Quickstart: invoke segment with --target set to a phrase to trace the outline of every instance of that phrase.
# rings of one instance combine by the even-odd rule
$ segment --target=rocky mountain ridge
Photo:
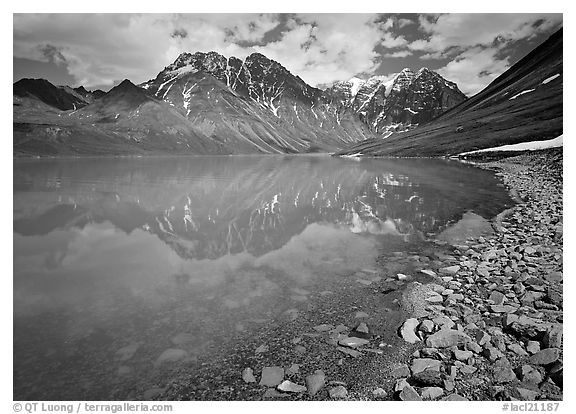
[[[466,100],[466,96],[459,90],[456,84],[445,79],[437,73],[426,68],[422,68],[416,72],[406,68],[392,78],[380,76],[374,76],[365,81],[357,78],[344,82],[338,82],[326,91],[341,112],[351,111],[359,115],[361,119],[377,134],[388,134],[394,131],[410,129],[412,127],[429,121],[449,109]]]
[[[346,101],[344,89],[335,87],[325,91],[310,86],[299,77],[292,74],[283,66],[259,53],[253,53],[243,60],[233,57],[227,58],[215,52],[183,53],[154,78],[137,86],[126,80],[108,92],[88,91],[84,88],[56,87],[42,80],[43,87],[51,93],[34,93],[33,86],[22,92],[22,81],[15,83],[14,120],[14,152],[18,155],[189,153],[204,154],[333,152],[376,136],[394,123],[404,126],[424,122],[455,101],[446,90],[438,91],[438,84],[449,84],[435,73],[403,71],[389,84],[376,77],[366,82],[357,82],[353,100]],[[418,110],[405,112],[407,105]]]

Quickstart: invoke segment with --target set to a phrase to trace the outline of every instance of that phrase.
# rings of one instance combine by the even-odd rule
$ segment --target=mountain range
[[[425,67],[415,72],[407,68],[392,77],[375,76],[365,80],[357,78],[339,82],[324,90],[310,86],[279,63],[259,53],[253,53],[243,60],[233,57],[227,58],[215,52],[183,53],[154,78],[137,86],[127,79],[107,92],[89,91],[82,87],[55,86],[43,79],[23,79],[14,83],[13,150],[15,156],[72,155],[219,154],[334,152],[338,155],[373,156],[451,156],[466,152],[503,145],[554,138],[562,134],[562,81],[563,43],[561,29],[473,97],[467,98],[454,83]]]
[[[413,130],[392,134],[385,139],[378,138],[366,140],[338,153],[336,155],[426,157],[453,156],[481,149],[488,149],[511,144],[552,139],[559,137],[563,132],[563,33],[560,29],[544,42],[515,64],[477,94],[444,112],[429,122]]]
[[[108,92],[88,91],[84,88],[57,87],[42,79],[22,79],[14,84],[14,155],[83,155],[172,153],[207,154],[282,153],[333,152],[374,137],[388,130],[407,129],[426,121],[466,99],[454,84],[426,68],[415,73],[407,68],[389,80],[377,76],[362,82],[355,78],[348,82],[340,82],[325,91],[312,87],[278,63],[258,53],[251,54],[243,61],[234,57],[228,58],[214,52],[184,53],[152,79],[137,86],[126,79]]]

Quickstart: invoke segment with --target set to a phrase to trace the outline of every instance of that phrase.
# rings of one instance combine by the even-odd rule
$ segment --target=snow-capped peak
[[[365,81],[361,79],[356,77],[353,77],[347,81],[352,84],[350,92],[352,97],[356,96],[357,93],[359,89],[365,82]]]

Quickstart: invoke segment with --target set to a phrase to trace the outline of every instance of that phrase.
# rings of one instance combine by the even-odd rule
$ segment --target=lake
[[[350,272],[373,266],[380,253],[401,250],[444,235],[465,237],[512,203],[493,173],[454,161],[423,159],[342,159],[319,155],[305,156],[168,157],[14,160],[13,244],[14,248],[14,400],[81,400],[136,399],[175,369],[202,359],[222,346],[232,351],[239,336],[272,322],[294,309],[301,309],[315,294],[329,291],[337,279]]]

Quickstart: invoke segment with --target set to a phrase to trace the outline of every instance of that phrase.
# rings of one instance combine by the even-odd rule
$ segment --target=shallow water
[[[407,159],[361,160],[336,159],[325,156],[249,156],[241,157],[168,157],[125,159],[14,160],[14,400],[115,399],[135,398],[134,390],[152,386],[147,381],[167,366],[174,367],[210,353],[217,346],[235,341],[230,332],[248,332],[309,301],[310,294],[329,289],[331,280],[372,265],[379,252],[399,249],[437,235],[468,235],[471,228],[484,228],[477,219],[489,219],[511,204],[505,190],[491,173],[452,161]]]

